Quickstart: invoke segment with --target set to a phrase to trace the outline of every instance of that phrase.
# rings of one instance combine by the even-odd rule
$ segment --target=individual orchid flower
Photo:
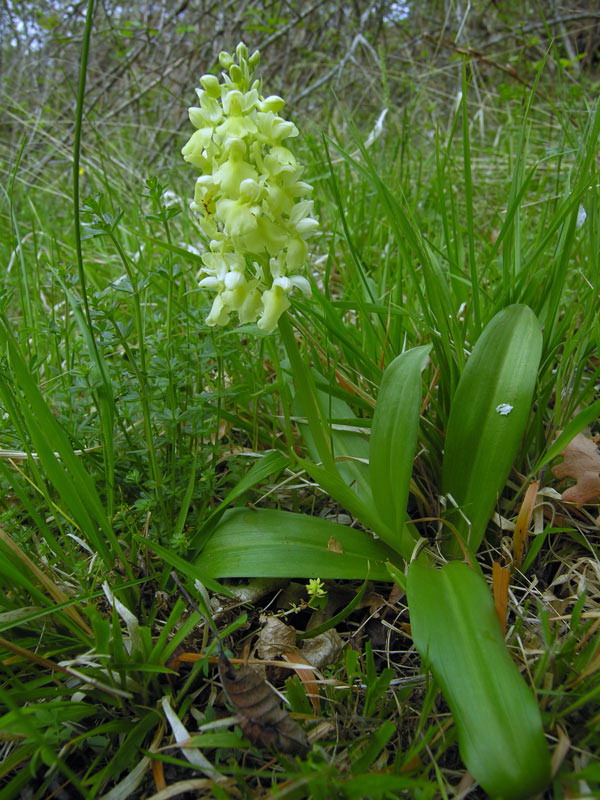
[[[239,44],[234,54],[220,53],[219,61],[224,70],[221,76],[203,75],[197,90],[199,105],[189,109],[190,119],[196,130],[181,151],[184,159],[200,170],[191,207],[198,217],[200,227],[210,243],[208,252],[204,254],[199,286],[217,292],[206,322],[210,325],[226,325],[234,311],[242,324],[255,323],[265,332],[273,332],[281,315],[290,307],[289,293],[297,289],[310,295],[310,284],[300,273],[307,259],[307,238],[319,228],[313,215],[313,202],[308,199],[313,187],[302,179],[303,170],[285,142],[298,135],[298,128],[279,114],[286,103],[280,96],[262,97],[260,80],[254,78],[259,61],[258,50],[250,56],[244,44]]]

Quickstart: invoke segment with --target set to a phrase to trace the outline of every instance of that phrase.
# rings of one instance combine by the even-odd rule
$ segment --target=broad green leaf
[[[369,503],[359,497],[337,472],[333,473],[308,461],[299,459],[299,466],[303,467],[313,480],[331,497],[365,526],[374,532],[391,547],[399,552],[397,545],[399,537],[383,521],[374,506],[373,502]]]
[[[443,464],[442,487],[444,494],[450,494],[461,511],[449,511],[448,516],[473,552],[478,548],[498,497],[504,487],[518,450],[529,417],[542,346],[542,334],[536,315],[525,305],[512,305],[497,314],[486,327],[476,344],[462,374],[452,402],[448,423]],[[450,552],[459,552],[456,542],[451,542]]]
[[[404,526],[410,482],[418,435],[420,407],[422,401],[421,376],[432,346],[424,346],[409,350],[395,358],[384,372],[372,425],[369,460],[371,488],[376,510],[386,524],[396,534],[399,542]],[[401,552],[408,559],[415,543],[410,537],[405,543],[409,552]]]
[[[542,791],[550,780],[550,760],[539,709],[534,697],[507,651],[495,611],[492,596],[484,580],[463,562],[451,562],[442,569],[431,568],[416,561],[409,567],[407,589],[412,635],[417,650],[439,684],[455,720],[461,756],[467,768],[491,797],[512,800],[528,798]]]
[[[225,513],[197,561],[199,571],[213,578],[236,577],[255,577],[357,579],[389,580],[385,562],[394,559],[394,553],[385,544],[374,539],[367,533],[319,518],[291,512],[264,509],[260,510],[232,509]]]

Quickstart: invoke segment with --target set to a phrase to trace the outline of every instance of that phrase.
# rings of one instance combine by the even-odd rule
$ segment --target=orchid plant
[[[474,557],[514,461],[528,421],[542,349],[542,333],[536,315],[526,305],[508,305],[489,322],[472,349],[452,401],[443,458],[441,491],[450,501],[444,524],[454,535],[443,547],[448,564],[439,569],[438,558],[407,518],[407,506],[420,423],[423,372],[431,356],[431,344],[400,353],[384,371],[366,452],[364,439],[332,427],[327,399],[317,388],[315,374],[302,358],[286,312],[294,288],[310,296],[310,285],[301,272],[307,258],[307,238],[316,231],[310,185],[302,180],[303,170],[285,142],[299,134],[296,126],[279,115],[285,104],[279,96],[263,97],[256,71],[260,56],[239,44],[234,55],[220,54],[223,76],[205,75],[200,79],[199,106],[189,110],[195,132],[183,149],[184,158],[199,170],[192,208],[209,245],[202,258],[200,287],[216,292],[206,323],[225,326],[235,311],[240,323],[254,323],[266,334],[279,328],[288,356],[300,412],[307,422],[306,439],[312,459],[298,461],[317,483],[376,536],[337,524],[285,511],[233,509],[224,513],[227,498],[197,534],[198,567],[208,580],[225,577],[311,577],[314,595],[318,578],[394,578],[407,594],[415,645],[439,684],[454,715],[462,757],[470,771],[492,797],[518,800],[543,790],[550,778],[550,762],[538,705],[506,649],[489,589]],[[281,468],[281,454],[270,453],[254,471]]]

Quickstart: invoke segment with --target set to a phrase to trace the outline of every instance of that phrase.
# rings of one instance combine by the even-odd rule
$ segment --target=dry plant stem
[[[539,481],[534,481],[529,486],[526,491],[516,522],[513,534],[513,559],[515,568],[521,568],[529,526],[533,513],[536,496],[540,486]]]
[[[426,33],[423,37],[436,45],[440,44],[447,48],[452,50],[458,54],[470,57],[495,68],[506,74],[525,87],[532,89],[533,87],[530,83],[520,76],[518,72],[512,67],[503,65],[472,48],[461,47],[449,40],[440,40]],[[539,96],[550,103],[550,101],[547,95],[538,89]]]
[[[492,584],[495,608],[503,635],[506,633],[506,623],[508,607],[508,592],[510,577],[510,569],[501,565],[500,563],[495,561],[493,564]]]

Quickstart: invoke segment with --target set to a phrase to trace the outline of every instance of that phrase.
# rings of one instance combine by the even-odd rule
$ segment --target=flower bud
[[[260,110],[266,112],[270,111],[275,113],[281,110],[285,105],[285,101],[280,97],[276,95],[271,95],[261,101],[260,106]]]
[[[236,64],[231,64],[233,65],[229,68],[229,72],[232,82],[237,85],[241,84],[243,80],[243,74],[241,68]]]
[[[236,55],[238,62],[242,63],[248,59],[248,50],[246,45],[242,42],[239,42],[236,48]]]
[[[221,93],[221,86],[217,76],[210,74],[205,74],[200,79],[200,83],[209,96],[215,98],[219,98]]]

